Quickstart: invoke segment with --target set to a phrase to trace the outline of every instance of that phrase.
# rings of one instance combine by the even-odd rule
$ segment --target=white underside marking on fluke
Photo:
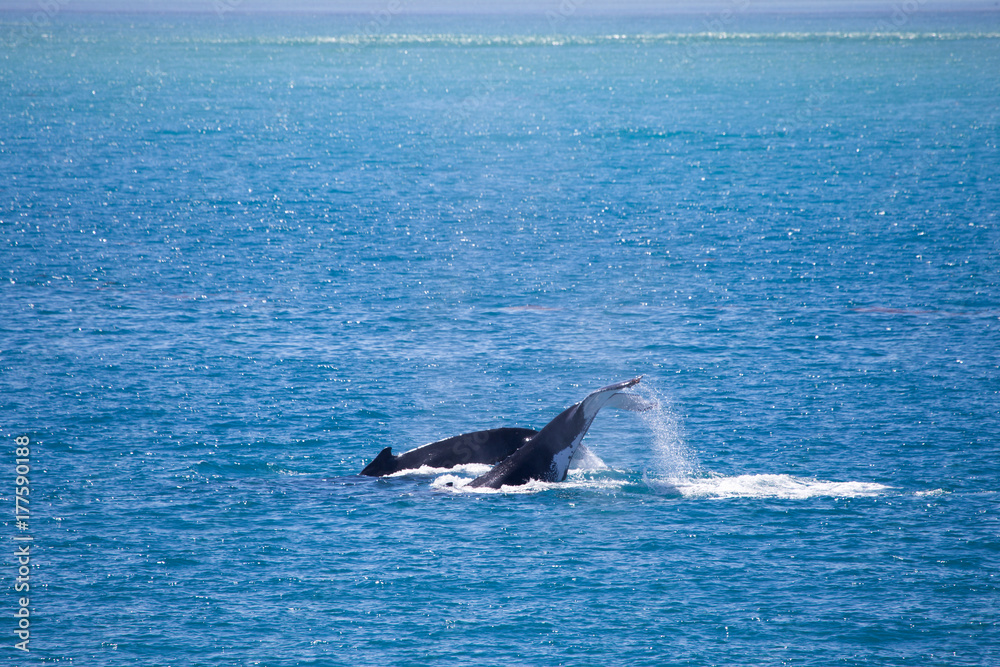
[[[553,479],[560,482],[565,476],[576,449],[575,444],[565,448],[554,455],[551,466],[553,474]]]

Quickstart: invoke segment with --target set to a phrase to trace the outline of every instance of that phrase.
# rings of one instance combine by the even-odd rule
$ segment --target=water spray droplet
[[[698,466],[695,457],[684,443],[682,431],[679,421],[670,401],[655,386],[645,383],[640,386],[642,396],[657,403],[657,407],[639,414],[653,435],[652,454],[645,476],[668,481],[686,479],[693,476]]]

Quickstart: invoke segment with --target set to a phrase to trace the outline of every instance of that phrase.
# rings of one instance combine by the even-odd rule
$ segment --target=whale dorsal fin
[[[371,463],[362,470],[361,474],[368,476],[383,476],[397,471],[395,463],[396,458],[391,451],[391,447],[385,447],[376,457]]]

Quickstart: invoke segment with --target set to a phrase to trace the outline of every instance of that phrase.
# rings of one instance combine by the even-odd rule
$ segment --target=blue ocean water
[[[1000,21],[997,14],[828,17],[542,18],[65,15],[32,24],[30,16],[3,14],[0,80],[0,436],[4,441],[1,659],[7,664],[218,665],[985,665],[1000,664],[1000,333]],[[489,494],[461,488],[475,468],[365,479],[356,473],[386,445],[398,452],[448,435],[505,425],[537,428],[597,387],[641,374],[643,392],[661,403],[651,415],[602,412],[585,441],[597,458],[563,482]],[[17,547],[30,537],[30,653],[17,650]],[[15,524],[15,441],[30,438],[30,521]]]

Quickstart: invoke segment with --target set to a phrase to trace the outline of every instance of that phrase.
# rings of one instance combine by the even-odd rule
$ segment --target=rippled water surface
[[[11,664],[512,665],[986,665],[1000,663],[1000,414],[1000,153],[1000,29],[995,15],[909,18],[890,30],[873,18],[752,21],[723,32],[668,20],[540,21],[394,17],[387,28],[359,19],[65,16],[38,30],[4,14],[0,63],[0,434],[5,440],[1,635]],[[399,452],[449,435],[502,426],[538,427],[594,389],[635,375],[659,407],[649,413],[601,412],[585,441],[593,455],[563,481],[490,492],[464,486],[484,468],[424,469],[375,480],[356,475],[385,445]],[[16,651],[15,537],[32,536],[30,654]],[[31,439],[30,527],[14,523],[14,446],[18,435]]]

